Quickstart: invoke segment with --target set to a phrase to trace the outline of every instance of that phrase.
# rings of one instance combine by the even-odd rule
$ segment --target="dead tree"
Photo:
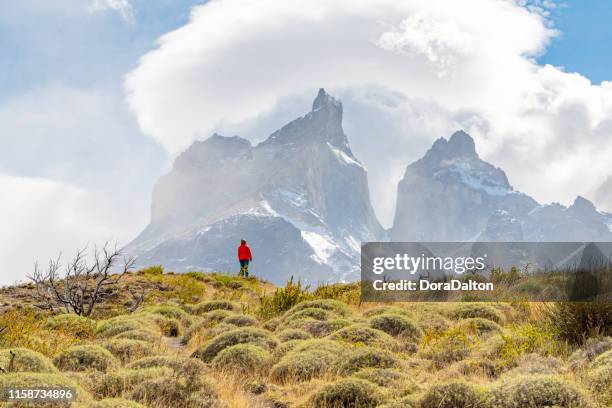
[[[96,305],[105,300],[122,277],[134,267],[135,258],[124,258],[123,268],[116,274],[111,273],[121,256],[121,252],[116,246],[111,251],[107,242],[101,250],[94,247],[92,263],[87,262],[86,248],[78,251],[73,259],[66,266],[63,274],[60,273],[60,261],[61,255],[55,260],[50,261],[47,270],[42,271],[36,263],[33,272],[28,278],[35,284],[40,307],[54,312],[62,308],[69,313],[74,313],[81,316],[90,316]]]

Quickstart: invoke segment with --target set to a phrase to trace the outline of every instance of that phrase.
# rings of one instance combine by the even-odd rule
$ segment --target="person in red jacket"
[[[245,240],[244,239],[240,241],[240,245],[238,248],[238,259],[240,263],[240,269],[239,276],[243,276],[248,277],[248,268],[249,264],[252,260],[252,256],[251,251]]]

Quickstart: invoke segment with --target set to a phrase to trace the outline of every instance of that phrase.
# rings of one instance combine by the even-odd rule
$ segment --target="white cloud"
[[[569,201],[577,194],[592,190],[611,173],[607,158],[612,154],[612,83],[593,85],[584,77],[549,66],[539,66],[534,60],[557,34],[546,20],[546,10],[506,0],[470,0],[459,2],[415,0],[379,0],[373,1],[327,0],[304,2],[296,0],[247,2],[236,0],[216,0],[193,9],[189,24],[159,38],[159,48],[146,54],[126,79],[127,97],[143,131],[163,144],[173,155],[186,148],[192,140],[215,131],[262,129],[256,124],[261,117],[269,122],[279,102],[313,93],[321,85],[344,97],[347,128],[354,150],[370,170],[372,191],[379,196],[373,200],[386,224],[390,221],[396,183],[404,165],[420,156],[432,140],[462,126],[476,138],[480,153],[506,170],[513,184],[542,201]],[[363,113],[371,122],[351,114],[351,109]],[[388,156],[374,155],[370,151],[388,152]],[[393,177],[389,178],[388,167],[392,168]]]
[[[3,232],[0,236],[0,284],[8,284],[22,280],[30,273],[36,259],[44,266],[47,261],[62,252],[64,256],[72,256],[74,252],[85,245],[103,244],[107,240],[116,241],[123,244],[135,236],[146,222],[149,215],[142,211],[138,212],[130,211],[131,203],[101,191],[87,190],[47,179],[18,177],[0,174],[0,185],[4,193],[0,202],[0,224]],[[123,211],[117,210],[123,207]]]
[[[94,11],[98,11],[111,10],[118,12],[126,22],[130,23],[134,22],[134,16],[133,9],[129,1],[130,0],[94,0],[92,7]]]

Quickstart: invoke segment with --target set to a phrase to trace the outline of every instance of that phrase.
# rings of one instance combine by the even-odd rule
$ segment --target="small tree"
[[[101,250],[94,248],[91,264],[86,259],[87,248],[79,250],[71,261],[65,267],[63,276],[60,272],[61,267],[60,263],[61,253],[56,260],[50,260],[48,268],[44,271],[39,268],[38,263],[35,264],[34,271],[28,278],[35,284],[38,298],[41,303],[39,307],[56,312],[56,309],[64,308],[66,312],[84,316],[90,316],[96,305],[104,300],[115,291],[106,289],[115,287],[123,275],[134,268],[135,258],[124,258],[123,268],[116,274],[111,274],[122,253],[116,246],[111,250],[107,242]]]

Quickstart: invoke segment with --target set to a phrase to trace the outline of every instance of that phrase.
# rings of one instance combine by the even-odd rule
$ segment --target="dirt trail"
[[[180,337],[168,337],[164,336],[162,339],[163,344],[165,344],[167,348],[169,353],[177,354],[178,355],[184,355],[186,352],[186,346],[181,343],[181,341]]]

